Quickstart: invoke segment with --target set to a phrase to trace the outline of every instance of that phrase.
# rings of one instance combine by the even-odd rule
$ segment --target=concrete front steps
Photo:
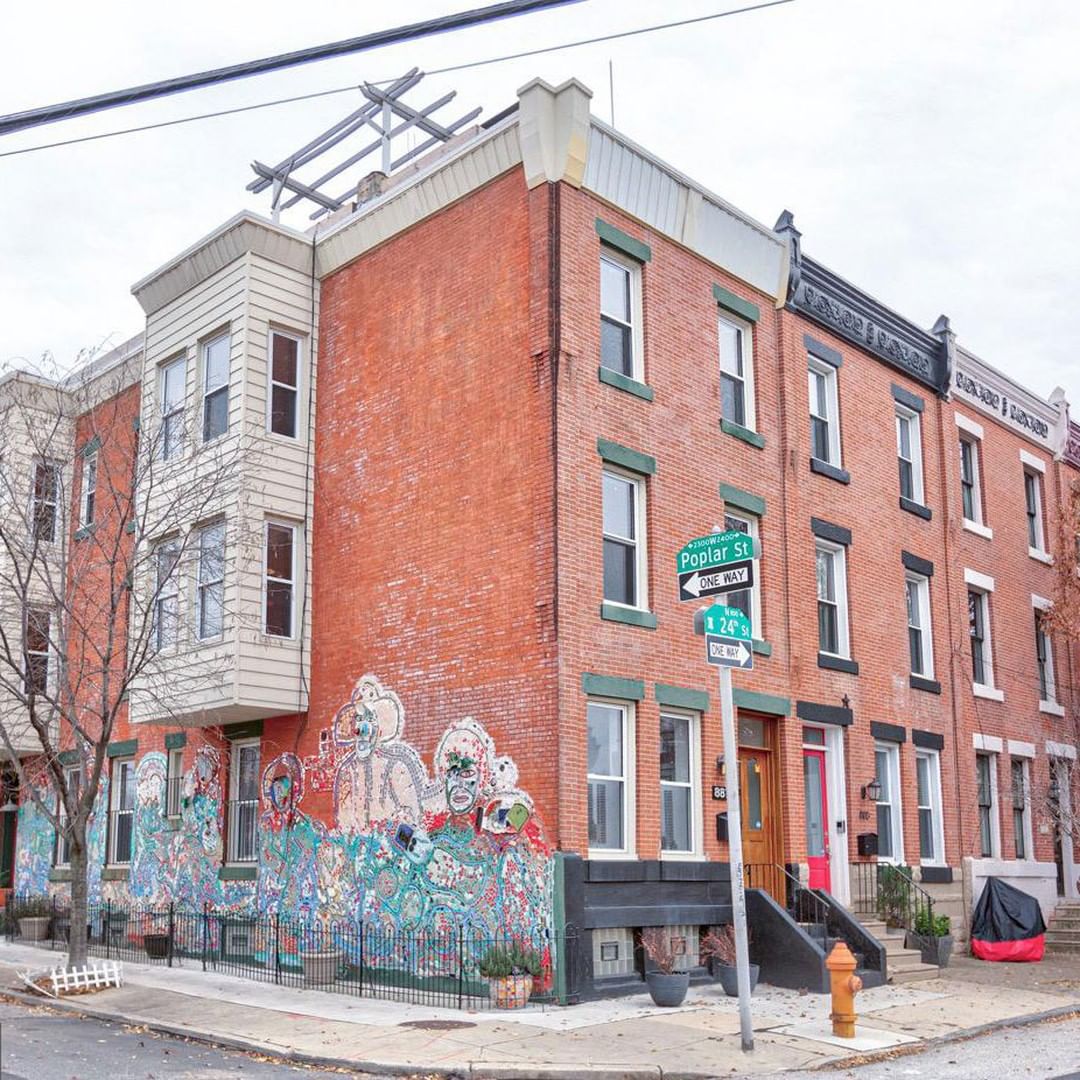
[[[901,929],[889,929],[884,921],[873,917],[856,914],[863,927],[885,947],[887,956],[887,968],[888,982],[895,985],[932,979],[938,976],[939,970],[936,965],[922,963],[920,950],[905,948],[905,931]]]
[[[1060,901],[1047,927],[1046,939],[1046,951],[1053,953],[1080,953],[1080,901]]]

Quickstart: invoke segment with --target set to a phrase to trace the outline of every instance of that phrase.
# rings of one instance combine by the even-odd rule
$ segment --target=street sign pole
[[[750,1001],[749,959],[741,826],[740,777],[733,697],[731,667],[721,666],[719,672],[722,730],[726,781],[728,800],[728,843],[735,936],[737,981],[742,1050],[751,1052],[754,1048]]]

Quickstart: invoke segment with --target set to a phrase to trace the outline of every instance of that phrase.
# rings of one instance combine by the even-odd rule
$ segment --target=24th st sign
[[[677,554],[677,567],[680,601],[691,601],[749,587],[753,584],[755,549],[754,539],[745,533],[731,530],[694,539],[685,545]]]

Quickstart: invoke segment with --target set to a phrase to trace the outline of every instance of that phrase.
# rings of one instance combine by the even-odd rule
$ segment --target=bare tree
[[[13,372],[0,379],[0,744],[16,773],[24,799],[31,798],[64,846],[71,872],[69,963],[85,963],[88,901],[88,824],[95,809],[109,744],[135,693],[146,716],[180,713],[190,695],[192,675],[174,654],[184,646],[176,609],[181,586],[200,565],[196,524],[212,519],[238,491],[239,435],[196,448],[182,417],[140,425],[141,349],[86,360],[73,375],[58,379],[53,372]],[[225,621],[225,567],[208,575],[206,550],[200,559],[207,585],[201,608],[203,618]],[[197,674],[203,688],[221,675],[203,666]],[[112,828],[131,829],[130,819]]]

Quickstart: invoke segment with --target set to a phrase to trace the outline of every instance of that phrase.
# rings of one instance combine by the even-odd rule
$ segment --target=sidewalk
[[[853,1057],[917,1045],[924,1040],[965,1034],[1032,1016],[1080,1010],[1080,986],[1058,981],[1061,992],[989,985],[963,978],[941,978],[911,986],[873,988],[859,995],[857,1039],[834,1040],[828,1019],[829,997],[760,986],[752,999],[756,1050],[746,1055],[739,1048],[737,1004],[716,986],[693,987],[683,1008],[658,1010],[645,994],[569,1007],[532,1007],[516,1012],[462,1012],[307,990],[287,989],[194,969],[168,968],[126,962],[124,986],[48,1004],[63,1009],[310,1064],[339,1066],[373,1073],[436,1074],[508,1080],[542,1077],[554,1080],[669,1080],[761,1075],[790,1069],[813,1068]],[[62,962],[63,953],[0,943],[0,990],[25,990],[14,970]]]

